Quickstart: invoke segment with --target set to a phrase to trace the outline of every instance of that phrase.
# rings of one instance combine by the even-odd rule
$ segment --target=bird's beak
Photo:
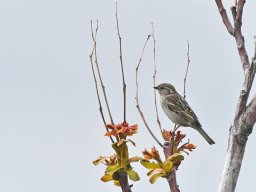
[[[152,87],[157,90],[158,90],[158,86],[154,86],[156,87]]]

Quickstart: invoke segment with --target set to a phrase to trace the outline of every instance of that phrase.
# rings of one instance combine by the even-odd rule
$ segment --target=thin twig
[[[190,61],[190,45],[188,39],[187,42],[187,62],[185,75],[184,80],[184,90],[183,91],[184,95],[183,96],[185,100],[186,97],[186,83],[188,72]]]
[[[148,35],[148,36],[145,43],[143,48],[142,51],[138,64],[136,68],[136,94],[135,98],[137,106],[136,104],[136,106],[143,121],[147,129],[156,142],[162,147],[163,147],[163,146],[153,133],[149,127],[146,121],[142,111],[141,110],[139,104],[138,85],[139,87],[138,80],[138,73],[139,67],[141,63],[144,51],[148,41],[151,36],[152,35]]]
[[[93,42],[93,46],[92,51],[90,55],[91,69],[92,67],[93,76],[95,84],[96,92],[98,100],[99,105],[99,109],[104,125],[106,124],[106,121],[103,113],[101,101],[99,94],[98,86],[96,77],[94,68],[93,64],[93,60],[92,58],[95,51],[96,45],[96,39],[98,26],[98,22],[97,21],[97,25],[95,33],[95,36],[93,32],[92,21],[91,22],[91,30]],[[113,144],[114,142],[114,141],[112,137],[110,137],[110,138],[112,142]],[[109,131],[109,129],[105,127],[107,131],[108,133]]]
[[[254,45],[255,47],[254,51],[254,55],[253,59],[255,62],[256,58],[256,34],[254,37]]]
[[[156,85],[156,72],[157,74],[156,65],[156,44],[155,35],[154,28],[154,24],[153,22],[151,23],[152,29],[152,35],[154,48],[153,49],[154,65],[153,81],[153,87],[157,86]],[[161,123],[159,117],[157,104],[156,99],[156,90],[154,89],[153,88],[154,92],[154,99],[155,109],[157,121],[161,134],[162,136],[163,129],[162,131]]]
[[[124,106],[124,110],[123,108],[124,112],[123,112],[124,114],[124,122],[126,122],[126,86],[124,74],[123,60],[122,53],[122,41],[119,28],[118,16],[117,7],[117,1],[116,3],[116,23],[118,35],[119,40],[119,44],[120,58],[121,67],[122,75],[123,88]]]
[[[114,124],[114,123],[110,109],[109,104],[107,98],[105,87],[103,83],[102,77],[100,71],[98,62],[97,53],[97,47],[96,38],[95,41],[95,51],[94,49],[95,63],[96,65],[99,78],[103,93],[106,106],[107,106],[107,110],[110,118],[111,123]],[[96,29],[96,34],[98,30],[98,26]],[[98,25],[98,19],[97,21],[97,27]]]

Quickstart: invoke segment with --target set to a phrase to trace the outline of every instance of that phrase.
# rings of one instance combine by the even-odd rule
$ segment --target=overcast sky
[[[117,33],[115,24],[115,1],[109,0],[72,0],[46,0],[42,1],[28,0],[1,0],[0,5],[0,152],[0,192],[50,192],[121,191],[111,183],[102,183],[99,178],[104,174],[104,166],[93,166],[92,161],[101,155],[110,155],[114,153],[108,138],[103,136],[105,131],[99,113],[94,84],[90,67],[89,56],[92,46],[90,31],[90,20],[99,19],[98,46],[98,56],[111,108],[115,122],[122,122],[122,86],[120,70]],[[151,29],[150,22],[154,22],[157,42],[157,83],[168,82],[173,84],[179,92],[183,92],[183,80],[185,71],[187,47],[187,39],[190,43],[190,67],[187,82],[187,99],[199,118],[206,132],[215,140],[216,144],[210,147],[197,132],[188,128],[180,128],[187,134],[187,138],[197,146],[196,150],[187,156],[177,172],[177,180],[181,190],[185,192],[201,191],[213,192],[217,190],[227,148],[228,130],[232,122],[236,104],[243,78],[243,73],[234,40],[227,32],[223,24],[214,1],[194,0],[165,1],[141,0],[118,0],[120,27],[123,43],[123,53],[128,95],[128,123],[139,125],[139,133],[132,138],[137,144],[137,148],[130,146],[130,156],[140,156],[142,150],[156,145],[142,123],[135,106],[135,69],[144,42]],[[152,74],[153,57],[151,42],[146,49],[140,72],[141,106],[150,125],[157,136],[161,139],[156,122],[153,103]],[[256,136],[253,132],[249,139],[236,191],[252,191],[255,172],[255,154]],[[248,54],[251,59],[254,50],[253,37],[256,33],[256,1],[249,0],[244,7],[243,28]],[[134,184],[133,191],[169,191],[167,183],[164,179],[158,180],[154,185],[150,184],[146,175],[146,170],[138,164],[133,166],[142,179]],[[163,127],[167,129],[173,126],[161,110],[160,116]],[[229,0],[224,3],[230,17],[229,8],[235,0]],[[254,83],[252,92],[256,91]]]

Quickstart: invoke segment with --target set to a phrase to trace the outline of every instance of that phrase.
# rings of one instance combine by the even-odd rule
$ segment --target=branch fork
[[[248,98],[250,93],[254,78],[256,70],[255,59],[256,61],[256,37],[254,37],[255,45],[255,51],[254,56],[250,64],[247,52],[245,48],[245,41],[241,31],[243,10],[245,0],[236,0],[235,5],[231,7],[231,10],[234,22],[234,28],[231,24],[222,3],[222,0],[215,0],[217,6],[221,16],[224,24],[227,30],[235,39],[243,70],[245,75],[243,84],[242,89],[239,96],[234,119],[229,134],[228,149],[227,153],[226,160],[222,174],[221,181],[219,185],[219,192],[234,192],[238,178],[244,154],[246,144],[248,137],[251,133],[256,120],[256,111],[255,96],[247,106]]]

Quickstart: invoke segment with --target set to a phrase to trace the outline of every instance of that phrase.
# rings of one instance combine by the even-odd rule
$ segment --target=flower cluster
[[[137,162],[143,159],[140,157],[131,157],[130,159],[129,155],[127,143],[129,142],[133,144],[135,147],[135,143],[130,139],[127,139],[127,136],[131,136],[136,133],[137,133],[138,127],[135,123],[135,125],[128,126],[130,125],[126,122],[122,122],[124,123],[116,124],[106,124],[105,126],[109,131],[105,133],[105,136],[112,136],[116,137],[117,141],[116,142],[112,144],[112,148],[114,149],[116,153],[112,156],[106,157],[101,156],[93,162],[94,165],[103,164],[106,166],[105,173],[100,179],[104,182],[113,181],[115,185],[119,186],[120,185],[118,176],[121,172],[125,172],[132,181],[137,181],[140,179],[139,176],[136,171],[134,171],[131,165],[131,163]]]
[[[130,125],[126,122],[124,122],[122,123],[114,125],[116,124],[106,124],[105,127],[109,129],[110,129],[110,131],[105,133],[105,136],[114,136],[120,138],[120,139],[125,138],[128,136],[132,136],[133,134],[137,133],[138,128],[137,124],[129,126]]]
[[[183,144],[184,145],[179,145],[183,142],[181,141],[187,136],[184,134],[180,132],[182,131],[173,132],[165,130],[163,130],[162,134],[165,140],[165,141],[170,142],[173,144],[173,149],[172,153],[174,154],[175,153],[183,152],[187,154],[189,154],[188,151],[193,151],[196,147],[195,145],[190,143],[189,141]]]
[[[153,146],[150,151],[146,150],[146,148],[143,152],[143,156],[144,156],[143,160],[141,160],[141,164],[147,169],[150,171],[146,174],[150,177],[149,178],[150,183],[154,183],[158,178],[162,177],[166,178],[173,170],[177,170],[180,165],[182,160],[184,160],[184,156],[183,156],[182,152],[188,154],[188,151],[193,151],[191,150],[195,149],[195,145],[188,142],[182,145],[181,144],[182,140],[184,139],[186,135],[181,133],[180,131],[175,132],[171,132],[164,130],[162,134],[165,140],[168,144],[170,152],[171,155],[165,160],[162,160],[157,149]]]

